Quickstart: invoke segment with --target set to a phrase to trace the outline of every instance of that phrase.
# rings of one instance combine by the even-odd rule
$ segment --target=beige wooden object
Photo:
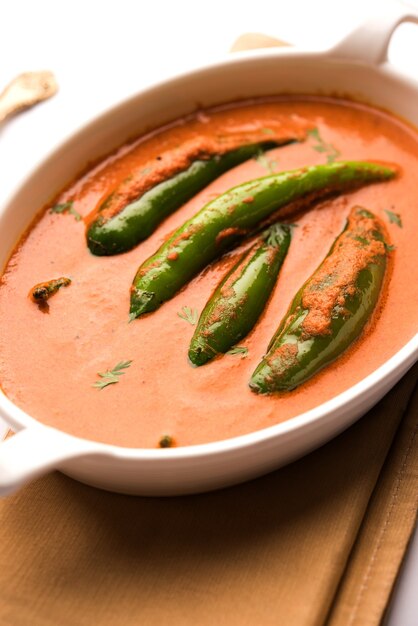
[[[38,72],[29,72],[21,74],[10,82],[0,95],[0,123],[4,121],[11,116],[51,97],[58,91],[58,85],[54,76],[51,71],[40,71]]]

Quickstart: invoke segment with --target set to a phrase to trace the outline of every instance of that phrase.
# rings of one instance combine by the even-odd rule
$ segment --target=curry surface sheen
[[[163,435],[171,435],[178,446],[219,440],[257,430],[288,419],[327,400],[364,378],[402,347],[417,332],[418,306],[418,282],[412,278],[418,263],[418,134],[412,129],[387,113],[341,100],[313,98],[283,99],[237,105],[199,114],[120,149],[65,190],[55,201],[74,200],[73,208],[85,218],[133,169],[157,158],[162,150],[170,150],[193,138],[227,132],[241,134],[261,128],[293,133],[302,133],[316,127],[320,135],[310,134],[305,142],[280,147],[257,159],[253,159],[224,174],[162,223],[150,238],[128,253],[112,257],[94,257],[87,249],[84,222],[71,215],[44,211],[14,250],[0,283],[0,383],[8,397],[37,420],[82,437],[129,447],[155,447]],[[267,309],[251,333],[240,345],[248,347],[248,354],[225,355],[198,369],[189,364],[187,354],[194,327],[178,315],[185,306],[200,312],[221,278],[237,259],[238,248],[210,267],[156,312],[128,324],[130,286],[138,266],[159,247],[164,238],[215,196],[244,181],[277,171],[324,163],[333,150],[339,160],[382,160],[400,165],[401,175],[392,182],[373,185],[318,205],[298,218],[290,249]],[[282,395],[259,396],[251,392],[247,384],[297,290],[318,266],[341,231],[351,207],[357,204],[369,209],[384,220],[395,247],[385,292],[373,320],[360,340],[344,356],[300,388]],[[49,299],[49,312],[42,312],[27,295],[35,284],[61,276],[71,277],[72,284]],[[98,374],[128,359],[133,361],[118,383],[101,390],[93,386]],[[401,215],[402,227],[390,221],[386,210]],[[317,149],[329,143],[325,152]]]

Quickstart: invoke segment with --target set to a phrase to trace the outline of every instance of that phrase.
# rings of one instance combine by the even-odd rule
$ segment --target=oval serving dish
[[[75,134],[37,168],[2,210],[0,215],[1,263],[5,263],[14,245],[33,217],[33,208],[45,205],[51,198],[51,180],[56,192],[80,172],[80,166],[118,147],[124,139],[192,112],[198,102],[203,107],[253,97],[272,95],[272,85],[279,85],[277,93],[307,94],[340,93],[388,110],[418,127],[418,83],[391,68],[387,61],[387,50],[393,30],[402,21],[418,22],[418,18],[400,7],[358,29],[333,49],[316,53],[287,49],[267,50],[244,53],[162,83],[131,98],[97,118]],[[285,422],[245,435],[213,443],[161,450],[131,449],[85,440],[43,425],[18,408],[0,392],[0,414],[18,434],[0,445],[0,494],[7,494],[26,482],[52,469],[57,469],[82,482],[105,489],[140,495],[174,495],[205,491],[234,484],[260,475],[303,455],[341,432],[373,406],[401,377],[418,358],[418,334],[383,365],[359,383],[324,404]]]

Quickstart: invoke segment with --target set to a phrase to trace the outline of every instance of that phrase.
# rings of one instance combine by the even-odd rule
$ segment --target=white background
[[[17,117],[0,128],[0,206],[34,165],[63,138],[98,112],[142,88],[177,72],[209,62],[225,54],[235,39],[244,32],[262,32],[307,48],[317,49],[329,47],[367,17],[378,14],[387,3],[383,0],[352,0],[345,2],[334,0],[212,0],[205,2],[186,0],[116,0],[59,2],[51,0],[2,0],[0,27],[0,90],[19,72],[50,68],[55,74],[60,86],[59,94],[47,103]],[[413,541],[388,620],[389,626],[418,626],[418,533]],[[394,35],[390,50],[390,61],[418,79],[418,26],[402,25]],[[0,435],[5,428],[0,419]]]

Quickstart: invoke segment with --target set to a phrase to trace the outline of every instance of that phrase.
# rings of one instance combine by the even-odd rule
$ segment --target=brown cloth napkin
[[[415,522],[418,503],[418,365],[372,410],[338,438],[302,459],[267,476],[233,488],[207,494],[169,499],[137,498],[108,493],[85,486],[55,472],[0,502],[0,626],[162,626],[169,625],[192,626],[377,626],[381,622]]]

